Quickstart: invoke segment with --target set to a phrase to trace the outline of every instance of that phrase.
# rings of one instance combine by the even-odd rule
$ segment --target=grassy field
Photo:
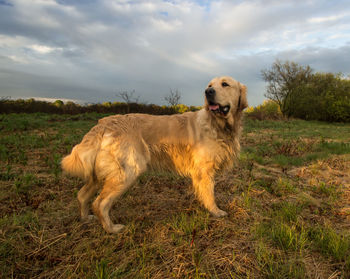
[[[218,205],[230,214],[225,218],[215,219],[208,214],[193,196],[189,179],[166,173],[148,173],[142,176],[134,187],[117,202],[111,211],[112,220],[128,225],[122,233],[115,235],[106,234],[97,222],[83,223],[79,221],[77,193],[82,184],[80,180],[62,176],[60,168],[60,160],[103,115],[91,114],[72,116],[41,114],[0,115],[0,271],[3,278],[255,278],[350,278],[350,124],[331,124],[296,120],[290,121],[255,121],[247,119],[244,128],[241,157],[235,170],[217,178],[216,195]]]

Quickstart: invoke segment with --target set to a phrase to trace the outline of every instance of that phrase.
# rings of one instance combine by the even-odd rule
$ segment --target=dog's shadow
[[[191,179],[171,173],[163,172],[160,173],[148,172],[141,176],[135,184],[120,198],[115,203],[111,210],[111,219],[117,223],[127,224],[131,222],[141,222],[143,227],[152,226],[158,223],[166,222],[172,216],[179,214],[191,214],[196,212],[207,211],[196,198],[193,189]],[[220,204],[225,205],[230,199],[227,194],[223,185],[219,185],[216,194]]]
[[[157,222],[165,220],[177,212],[194,210],[200,206],[199,202],[197,202],[191,187],[191,180],[171,173],[161,173],[147,172],[141,176],[135,184],[120,198],[114,203],[111,212],[111,218],[118,223],[127,224],[133,220],[142,222],[151,225]]]

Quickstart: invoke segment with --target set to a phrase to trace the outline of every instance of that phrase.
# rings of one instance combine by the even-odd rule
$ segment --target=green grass
[[[271,210],[272,208],[272,210],[271,214],[278,219],[281,219],[282,221],[291,222],[296,222],[303,209],[303,205],[285,201],[283,201],[272,205]]]
[[[179,232],[184,234],[186,235],[190,235],[196,230],[206,230],[208,226],[208,222],[209,214],[205,212],[201,212],[189,215],[188,215],[184,213],[181,213],[172,217],[169,222],[167,222],[175,232]]]
[[[333,123],[331,124],[326,122],[312,121],[299,120],[279,121],[270,121],[272,120],[261,121],[249,119],[245,119],[245,131],[249,133],[249,132],[253,132],[267,130],[273,132],[268,134],[271,136],[277,135],[280,138],[288,139],[292,140],[297,138],[300,136],[307,138],[322,138],[327,140],[331,140],[338,139],[343,141],[347,141],[350,130],[349,124],[341,123]],[[330,134],[330,125],[332,127],[332,131]]]
[[[39,181],[35,175],[31,173],[26,173],[22,175],[17,177],[14,182],[14,189],[17,194],[24,194],[33,189],[35,185],[39,183]]]
[[[350,272],[350,236],[349,232],[344,233],[340,232],[341,233],[337,232],[332,228],[328,226],[317,226],[309,230],[308,234],[309,238],[313,243],[318,250],[323,254],[330,257],[335,261],[341,261],[345,262],[346,267]]]
[[[106,260],[102,259],[100,261],[96,262],[95,278],[98,279],[107,279],[112,278],[114,277],[112,273],[110,272],[108,267],[108,263]]]
[[[342,154],[346,154],[350,153],[350,142],[333,142],[321,141],[318,146],[317,148],[322,152],[330,154],[335,154],[339,155]]]
[[[261,224],[257,227],[257,234],[259,238],[263,237],[271,242],[278,247],[286,251],[292,251],[298,253],[302,253],[304,249],[307,244],[307,231],[304,226],[299,220],[303,209],[303,205],[283,201],[272,205],[269,211],[269,221],[265,222]]]
[[[277,164],[282,167],[293,166],[301,166],[315,160],[326,158],[333,155],[350,154],[350,139],[349,141],[350,128],[348,124],[330,124],[322,122],[297,120],[289,121],[261,121],[245,119],[245,132],[243,136],[244,140],[249,135],[253,134],[253,136],[249,136],[243,149],[243,153],[249,153],[251,158],[260,164]],[[332,131],[329,130],[332,126]]]
[[[5,169],[0,172],[0,180],[7,181],[13,180],[16,176],[15,175],[12,171],[12,166],[8,164]]]
[[[259,242],[255,252],[256,254],[258,264],[262,273],[262,278],[277,279],[277,278],[284,279],[301,279],[306,278],[306,269],[305,265],[300,257],[292,257],[282,253],[277,252],[270,248],[266,246],[263,242]]]
[[[141,176],[134,187],[127,192],[124,197],[117,201],[111,211],[112,221],[126,225],[125,230],[117,235],[106,234],[98,222],[84,223],[79,221],[79,211],[76,195],[82,184],[81,180],[63,176],[60,167],[60,161],[95,123],[105,115],[93,113],[80,115],[18,114],[0,115],[0,268],[3,278],[207,278],[328,278],[336,273],[341,278],[350,278],[350,239],[346,225],[350,217],[346,212],[348,184],[350,177],[350,125],[295,120],[287,121],[258,121],[246,119],[242,139],[242,150],[239,162],[233,171],[218,176],[215,193],[218,206],[230,214],[224,218],[213,218],[194,197],[190,179],[163,172],[148,172]],[[314,266],[323,266],[317,272]]]
[[[262,179],[256,180],[255,184],[266,190],[268,192],[276,196],[280,197],[287,194],[296,193],[297,191],[296,187],[293,182],[286,178],[282,179],[283,178],[280,178],[276,180],[272,179]]]
[[[292,225],[287,223],[281,222],[276,222],[271,225],[267,232],[269,236],[274,243],[285,251],[290,250],[297,252],[302,252],[307,242],[307,235],[305,229],[301,226],[293,224]]]
[[[314,186],[313,189],[315,192],[330,198],[335,199],[339,196],[338,188],[336,185],[328,184],[322,181],[320,182],[319,182],[318,186]]]
[[[174,242],[177,243],[185,242],[190,244],[193,240],[196,235],[199,231],[205,232],[208,228],[209,219],[209,215],[207,212],[199,211],[190,215],[184,213],[180,213],[173,216],[165,222],[170,226],[172,232],[171,236]]]

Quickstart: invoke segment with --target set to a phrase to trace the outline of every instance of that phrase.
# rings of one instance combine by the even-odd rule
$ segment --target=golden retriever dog
[[[205,90],[205,101],[204,108],[198,111],[168,116],[158,116],[143,114],[131,114],[110,116],[102,119],[84,136],[81,143],[75,146],[70,154],[62,159],[62,168],[68,174],[82,178],[86,182],[78,194],[81,217],[84,221],[90,218],[88,204],[92,197],[101,189],[100,193],[93,203],[92,208],[105,230],[109,233],[118,233],[124,226],[120,224],[113,224],[109,216],[109,212],[115,199],[121,196],[136,180],[140,175],[148,169],[158,169],[175,171],[181,175],[191,177],[196,196],[212,215],[218,217],[228,214],[217,207],[214,196],[214,177],[219,170],[232,168],[240,150],[241,117],[243,109],[247,107],[246,86],[236,81],[229,76],[213,78]]]

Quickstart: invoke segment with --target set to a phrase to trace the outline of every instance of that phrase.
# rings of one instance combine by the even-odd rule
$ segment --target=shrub
[[[283,62],[276,60],[270,69],[262,70],[262,77],[267,83],[265,96],[278,104],[283,115],[287,117],[293,117],[308,120],[317,120],[333,122],[350,122],[350,79],[345,77],[341,74],[314,72],[309,66],[301,66],[296,63],[287,61]],[[251,116],[258,119],[265,119],[265,111],[257,109],[251,112]]]
[[[316,120],[336,122],[350,122],[350,80],[344,79],[340,74],[326,73],[314,73],[306,85],[299,86],[298,91],[293,94],[293,107],[290,114],[294,117],[310,120]]]
[[[255,107],[250,107],[245,110],[246,115],[250,118],[260,120],[276,120],[283,119],[283,116],[279,106],[277,103],[271,100],[265,100],[262,104]]]

